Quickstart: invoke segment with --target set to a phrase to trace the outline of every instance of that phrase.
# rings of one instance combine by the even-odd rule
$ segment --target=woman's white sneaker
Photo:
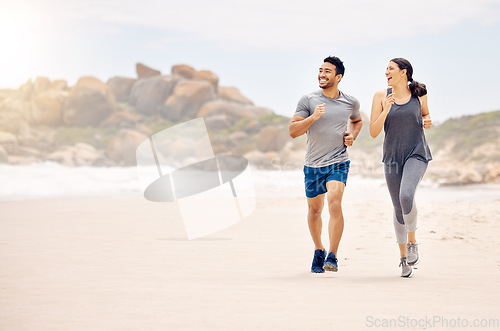
[[[407,245],[407,260],[409,265],[414,265],[418,263],[419,262],[418,245],[416,242],[408,242]]]

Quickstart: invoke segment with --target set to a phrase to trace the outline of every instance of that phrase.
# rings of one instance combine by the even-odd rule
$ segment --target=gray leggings
[[[409,158],[403,165],[395,164],[384,164],[384,170],[387,184],[394,208],[393,222],[395,228],[397,244],[405,244],[407,241],[407,232],[414,232],[417,227],[417,210],[415,205],[414,198],[417,186],[424,174],[427,168],[428,163],[415,158]]]

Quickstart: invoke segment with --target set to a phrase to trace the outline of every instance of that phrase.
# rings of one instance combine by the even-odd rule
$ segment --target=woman
[[[427,93],[426,86],[413,80],[413,69],[409,61],[403,58],[395,58],[390,61],[385,74],[389,88],[375,93],[373,100],[370,123],[370,135],[374,138],[379,135],[383,126],[385,133],[383,149],[383,158],[385,177],[394,208],[394,225],[401,258],[400,263],[402,277],[411,277],[413,273],[412,265],[419,262],[418,248],[415,236],[417,211],[415,205],[414,199],[416,188],[427,168],[428,163],[432,158],[423,130],[432,127],[427,102]]]

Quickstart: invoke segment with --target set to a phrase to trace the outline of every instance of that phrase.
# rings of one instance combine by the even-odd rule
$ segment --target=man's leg
[[[333,180],[328,182],[327,183],[327,196],[329,212],[330,216],[329,225],[329,233],[330,245],[329,252],[333,252],[337,257],[337,252],[341,238],[343,233],[344,225],[344,221],[341,204],[345,186],[344,182]]]
[[[324,194],[321,194],[315,197],[307,199],[308,205],[308,225],[311,236],[315,246],[315,250],[319,249],[322,250],[324,249],[321,239],[322,225],[322,220],[321,216],[324,204]]]

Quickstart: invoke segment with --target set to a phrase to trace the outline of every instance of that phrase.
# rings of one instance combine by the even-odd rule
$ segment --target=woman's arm
[[[376,92],[373,98],[371,114],[370,123],[370,134],[374,139],[379,135],[383,127],[386,118],[390,110],[392,105],[395,101],[394,97],[394,93],[389,94],[388,96],[384,98],[386,93],[385,89],[380,91]]]
[[[419,97],[421,104],[421,109],[423,122],[423,126],[425,129],[429,129],[431,127],[432,123],[428,107],[427,99],[427,95],[423,95],[425,96]]]

